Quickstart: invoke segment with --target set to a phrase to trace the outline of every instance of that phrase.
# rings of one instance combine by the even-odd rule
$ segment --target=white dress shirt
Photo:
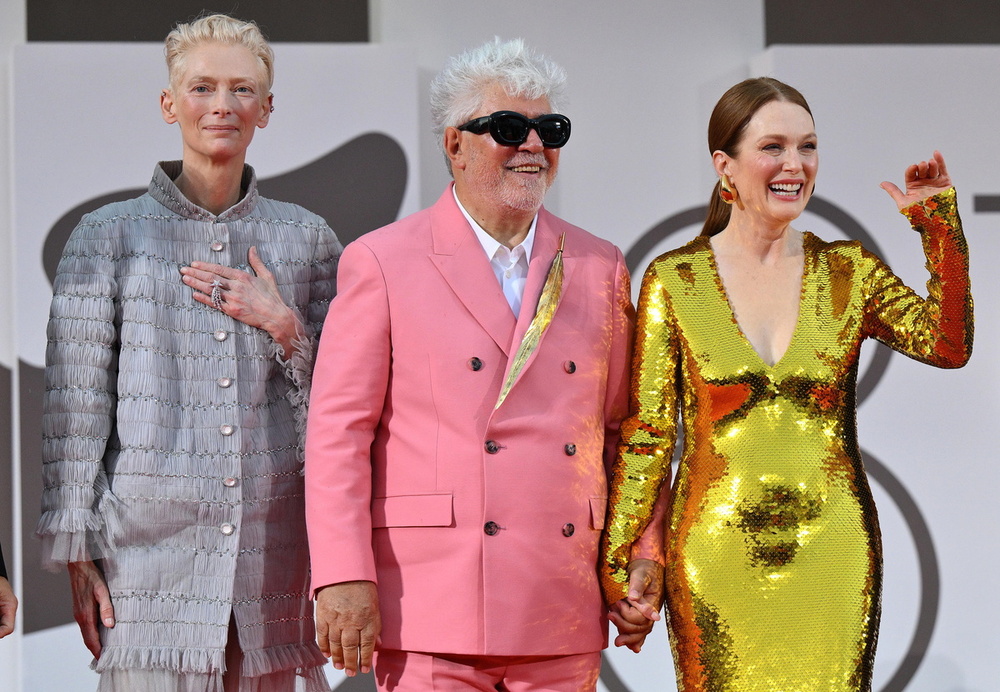
[[[515,316],[519,316],[537,221],[537,213],[533,219],[525,239],[518,245],[513,248],[509,248],[490,236],[471,216],[459,200],[453,188],[456,202],[479,240],[489,260],[504,294]]]

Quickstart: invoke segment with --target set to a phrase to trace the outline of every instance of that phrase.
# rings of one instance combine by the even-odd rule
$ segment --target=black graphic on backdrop
[[[26,0],[27,41],[116,41],[131,42],[144,41],[161,43],[169,31],[179,22],[190,21],[201,15],[222,12],[241,19],[256,21],[271,42],[368,42],[370,19],[368,0],[295,0],[294,4],[262,0],[158,0],[154,2],[138,2],[134,0],[89,0],[85,2],[68,2],[64,0]]]
[[[995,44],[1000,42],[1000,4],[993,0],[965,0],[961,2],[943,3],[938,0],[881,0],[877,2],[821,2],[803,3],[799,0],[764,0],[765,45],[890,45]]]

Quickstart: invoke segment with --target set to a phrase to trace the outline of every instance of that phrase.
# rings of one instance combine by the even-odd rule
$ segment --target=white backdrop
[[[877,183],[888,178],[900,183],[905,165],[940,148],[955,179],[972,252],[977,328],[975,354],[965,370],[942,372],[896,356],[859,412],[862,447],[892,472],[929,524],[940,572],[940,605],[933,637],[907,692],[994,692],[1000,679],[998,609],[992,583],[1000,565],[994,533],[1000,514],[993,497],[1000,475],[987,446],[998,413],[997,311],[1000,292],[993,262],[1000,257],[999,215],[974,211],[974,195],[1000,195],[995,169],[1000,147],[994,124],[1000,107],[1000,47],[763,47],[761,3],[731,0],[688,3],[643,0],[627,3],[508,0],[503,13],[458,0],[403,3],[373,1],[373,40],[389,52],[361,47],[365,60],[336,69],[350,48],[334,47],[321,58],[295,62],[303,47],[278,45],[277,116],[252,144],[250,160],[264,177],[285,171],[369,128],[395,132],[420,170],[412,175],[402,213],[433,203],[447,178],[429,130],[426,84],[448,55],[493,36],[523,36],[565,66],[570,74],[569,107],[575,130],[547,205],[554,212],[616,242],[626,252],[651,228],[681,211],[705,204],[713,180],[704,134],[711,107],[727,86],[748,75],[770,73],[800,88],[812,104],[821,145],[818,197],[848,212],[872,236],[895,271],[920,291],[926,279],[919,243]],[[39,364],[48,295],[38,256],[41,232],[67,209],[101,192],[146,185],[155,159],[177,156],[177,133],[159,120],[155,94],[164,80],[159,46],[144,46],[124,59],[103,44],[36,70],[17,90],[16,146],[47,151],[45,158],[19,157],[13,172],[17,218],[17,357]],[[890,493],[875,482],[886,545],[885,610],[876,670],[877,691],[892,677],[911,641],[924,592],[909,523]],[[0,642],[0,659],[22,669],[11,690],[92,690],[96,680],[84,670],[88,658],[73,625]],[[668,648],[660,627],[640,655],[610,651],[606,692],[674,690]],[[844,234],[837,225],[808,212],[799,225],[828,238]],[[20,107],[45,92],[44,117],[21,121]],[[642,261],[698,232],[693,225],[668,238]],[[370,125],[363,130],[343,115],[354,107],[362,109]]]

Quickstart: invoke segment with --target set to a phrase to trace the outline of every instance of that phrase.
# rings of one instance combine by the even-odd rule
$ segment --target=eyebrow
[[[205,75],[192,75],[185,83],[202,82],[209,82],[213,83],[220,82],[247,82],[257,84],[259,80],[253,77],[245,76],[240,76],[233,78],[225,77],[221,78]]]
[[[769,139],[781,139],[779,140],[795,139],[787,135],[781,134],[766,134],[759,137],[757,141]],[[800,139],[818,138],[815,132],[811,132]]]

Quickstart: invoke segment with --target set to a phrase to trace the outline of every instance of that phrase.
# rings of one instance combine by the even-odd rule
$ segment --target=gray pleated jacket
[[[308,599],[308,554],[303,512],[302,441],[314,347],[335,289],[335,276],[341,245],[324,220],[300,207],[259,197],[253,170],[247,165],[243,175],[244,198],[217,217],[185,199],[173,182],[182,169],[179,161],[159,163],[145,196],[108,205],[84,217],[70,238],[59,266],[49,320],[43,426],[44,494],[38,531],[51,564],[101,558],[116,612],[117,626],[102,632],[104,648],[96,669],[151,667],[181,672],[215,672],[222,669],[230,612],[234,613],[245,658],[244,676],[324,664],[315,642],[311,603]],[[285,302],[298,310],[307,331],[297,354],[286,362],[269,335],[194,301],[178,269],[197,259],[249,270],[247,255],[252,244],[275,277]]]

